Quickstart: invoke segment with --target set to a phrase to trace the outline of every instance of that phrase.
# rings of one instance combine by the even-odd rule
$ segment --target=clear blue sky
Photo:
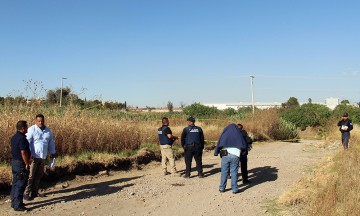
[[[232,0],[126,0],[101,1],[85,0],[64,0],[60,1],[38,0],[0,0],[0,71],[1,77],[0,96],[21,94],[26,96],[24,80],[42,81],[46,89],[60,88],[61,77],[65,77],[64,86],[70,86],[76,94],[83,88],[88,89],[80,97],[90,99],[114,100],[121,102],[127,101],[128,105],[139,106],[165,106],[169,100],[177,107],[181,103],[188,105],[195,102],[213,103],[238,102],[251,102],[250,80],[249,75],[255,75],[254,86],[255,102],[285,102],[290,97],[297,97],[300,102],[306,102],[310,97],[315,102],[323,102],[326,98],[335,97],[356,102],[360,102],[360,1],[354,0]]]

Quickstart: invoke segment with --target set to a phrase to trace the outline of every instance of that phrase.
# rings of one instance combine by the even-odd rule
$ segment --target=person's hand
[[[28,172],[30,169],[30,165],[28,163],[25,167],[25,168]]]

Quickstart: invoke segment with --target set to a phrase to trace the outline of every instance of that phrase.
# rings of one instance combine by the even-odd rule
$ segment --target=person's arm
[[[29,170],[30,166],[29,159],[27,151],[23,150],[21,150],[21,154],[23,161],[24,161],[26,170]]]
[[[204,136],[204,134],[201,128],[200,130],[200,134],[201,144],[201,148],[204,149],[205,141]]]
[[[30,158],[34,157],[35,153],[34,138],[33,139],[34,135],[35,131],[34,132],[34,127],[30,127],[28,130],[28,132],[26,134],[26,139],[27,139],[29,143],[29,147],[31,154],[30,156],[32,157]]]
[[[353,125],[352,120],[349,120],[348,125],[348,131],[351,131],[353,129]]]
[[[168,138],[174,140],[178,139],[178,137],[173,135],[171,129],[170,128],[166,128],[164,131],[164,132],[167,136]]]
[[[53,135],[51,131],[50,132],[50,137],[48,146],[48,150],[50,154],[50,157],[56,157],[55,143]]]
[[[186,134],[186,128],[184,128],[182,133],[181,136],[181,144],[184,149],[185,144]]]
[[[338,127],[339,125],[339,128],[342,124],[342,118],[337,124]]]

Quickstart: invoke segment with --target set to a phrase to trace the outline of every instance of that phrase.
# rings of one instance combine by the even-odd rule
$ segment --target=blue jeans
[[[238,189],[237,181],[238,179],[239,158],[239,157],[236,156],[231,154],[226,155],[228,156],[224,156],[222,157],[221,166],[221,176],[219,190],[225,190],[229,171],[230,169],[231,177],[231,183],[232,191],[237,193]]]

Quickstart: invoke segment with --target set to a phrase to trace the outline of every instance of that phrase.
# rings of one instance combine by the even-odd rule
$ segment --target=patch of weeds
[[[264,207],[266,208],[266,213],[270,214],[271,215],[281,215],[282,209],[277,202],[277,200],[275,199],[271,200],[269,200],[266,202]]]

